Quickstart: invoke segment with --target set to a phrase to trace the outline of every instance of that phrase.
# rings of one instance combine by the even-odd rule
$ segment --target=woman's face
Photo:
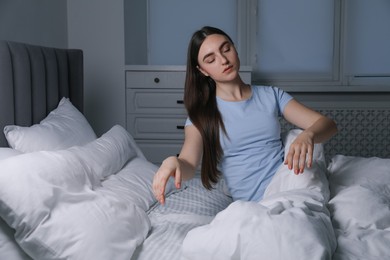
[[[231,81],[237,78],[240,65],[239,59],[234,45],[230,42],[228,38],[223,35],[217,34],[213,34],[206,37],[201,46],[199,50],[198,57],[198,68],[204,75],[209,76],[216,82],[226,82]]]

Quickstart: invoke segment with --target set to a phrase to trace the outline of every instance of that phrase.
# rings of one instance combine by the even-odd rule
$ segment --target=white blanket
[[[211,223],[192,230],[187,234],[182,247],[182,259],[222,259],[278,259],[282,260],[295,259],[331,259],[332,255],[336,248],[336,239],[326,204],[329,199],[329,190],[323,153],[318,151],[323,146],[317,146],[316,159],[313,164],[312,168],[305,170],[304,174],[297,176],[284,165],[280,167],[269,186],[262,201],[258,203],[238,201],[234,202],[226,209],[218,214]],[[290,136],[287,147],[294,136]]]
[[[331,194],[329,202],[329,208],[331,212],[333,224],[338,242],[338,246],[333,258],[335,260],[352,260],[356,259],[373,260],[379,260],[390,259],[390,159],[353,157],[340,155],[336,155],[332,159],[331,163],[328,168],[329,172],[329,179]]]

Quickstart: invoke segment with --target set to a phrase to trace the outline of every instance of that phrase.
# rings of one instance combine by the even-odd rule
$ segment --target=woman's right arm
[[[201,160],[203,147],[202,142],[202,138],[197,128],[193,125],[189,125],[185,127],[185,138],[184,143],[179,156],[172,156],[165,159],[160,167],[156,173],[154,177],[153,184],[153,191],[156,198],[163,205],[165,201],[165,191],[166,185],[170,177],[173,177],[175,180],[175,185],[178,190],[181,186],[181,181],[191,179],[194,175],[197,168]]]

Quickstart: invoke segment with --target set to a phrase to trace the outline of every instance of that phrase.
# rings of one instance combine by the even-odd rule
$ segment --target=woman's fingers
[[[165,188],[167,180],[163,180],[166,178],[161,178],[161,174],[162,175],[159,171],[155,174],[153,182],[153,192],[156,198],[159,202],[159,203],[164,204],[165,202],[165,195],[164,197],[165,192]]]
[[[300,172],[299,165],[300,165],[299,163],[301,156],[300,157],[300,152],[298,151],[294,151],[293,162],[293,169],[295,174],[298,174]]]
[[[181,187],[181,180],[182,182],[181,176],[181,172],[179,168],[177,168],[175,174],[174,179],[175,177],[175,187],[178,189],[182,188]]]
[[[297,174],[305,172],[304,171],[304,170],[306,163],[306,152],[302,152],[300,155],[299,166],[299,171],[295,173]]]
[[[308,146],[304,145],[294,145],[296,146],[291,145],[291,146],[285,160],[284,164],[288,166],[289,169],[294,171],[295,174],[299,174],[304,172],[304,168],[306,167],[310,168],[312,164],[313,152],[313,147],[309,145]]]
[[[289,170],[292,170],[293,164],[293,160],[292,162],[293,157],[293,153],[291,147],[288,153],[285,157],[285,159],[284,164],[287,165],[287,166]]]
[[[307,157],[307,166],[309,169],[312,165],[313,159],[313,155],[314,149],[313,151],[313,146],[309,146],[308,148]]]
[[[165,194],[166,186],[170,177],[174,177],[174,181],[176,189],[180,189],[182,180],[181,178],[181,174],[180,167],[175,163],[171,161],[173,160],[168,160],[165,165],[162,165],[159,170],[158,170],[154,176],[153,183],[153,192],[156,198],[159,202],[159,203],[164,204],[165,202]]]

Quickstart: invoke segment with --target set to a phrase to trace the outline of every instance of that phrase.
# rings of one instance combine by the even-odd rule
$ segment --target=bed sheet
[[[180,254],[183,240],[188,232],[197,227],[210,223],[218,212],[226,208],[233,201],[226,191],[226,187],[223,179],[216,184],[213,189],[209,191],[204,188],[200,180],[200,176],[197,176],[193,179],[187,181],[182,189],[173,191],[167,196],[165,205],[156,204],[147,212],[151,222],[151,229],[148,236],[141,246],[137,248],[131,260],[171,259],[169,260],[181,259]]]

